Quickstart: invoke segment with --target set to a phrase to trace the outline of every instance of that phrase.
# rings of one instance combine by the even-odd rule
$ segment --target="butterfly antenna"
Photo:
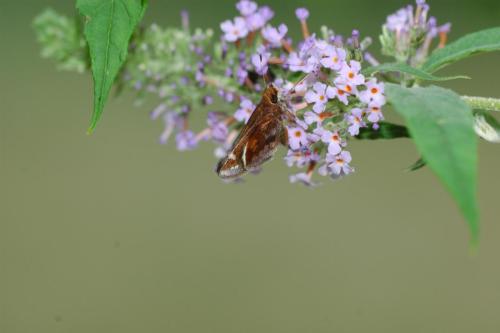
[[[267,72],[263,75],[263,79],[264,81],[266,86],[268,86],[270,83],[270,78]]]
[[[293,85],[293,87],[289,90],[289,94],[293,94],[295,92],[295,88],[300,84],[304,82],[309,76],[310,75],[309,73],[307,74],[297,82]]]

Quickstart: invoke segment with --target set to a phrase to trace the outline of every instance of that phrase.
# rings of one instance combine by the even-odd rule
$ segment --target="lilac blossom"
[[[165,144],[167,143],[169,138],[172,134],[175,129],[175,128],[180,127],[182,122],[182,118],[175,112],[174,111],[170,111],[165,113],[163,117],[165,125],[165,129],[164,130],[161,134],[159,140],[160,144]]]
[[[229,131],[228,127],[223,118],[219,113],[213,112],[209,112],[207,116],[207,123],[210,130],[211,136],[215,141],[220,142],[224,142],[228,135]]]
[[[370,79],[366,84],[366,90],[362,91],[359,95],[361,101],[367,104],[372,104],[381,106],[385,104],[384,88],[384,84],[379,82],[375,79]]]
[[[239,39],[244,38],[248,34],[248,30],[245,19],[241,17],[235,17],[234,21],[228,20],[223,22],[220,26],[222,30],[225,34],[224,37],[226,41],[230,42],[234,42]]]
[[[373,123],[377,123],[382,120],[384,119],[381,108],[379,106],[375,105],[371,106],[370,106],[367,111],[368,115],[367,116],[368,121],[369,121]]]
[[[347,175],[353,172],[355,170],[349,165],[352,160],[351,154],[347,151],[343,151],[338,154],[334,155],[330,154],[327,154],[324,165],[318,170],[322,175],[326,175],[330,174],[333,178],[337,178],[341,176]]]
[[[296,166],[299,168],[302,168],[312,162],[316,162],[320,160],[319,154],[315,152],[311,152],[311,149],[305,148],[301,150],[289,150],[285,158],[284,158],[286,162],[289,167]]]
[[[338,48],[331,45],[328,45],[326,49],[325,55],[321,60],[321,64],[326,68],[332,69],[336,71],[337,71],[341,70],[345,62],[347,53],[344,49]]]
[[[350,104],[348,99],[349,93],[344,90],[348,88],[352,90],[353,89],[349,87],[351,86],[343,86],[341,89],[337,86],[333,87],[328,87],[326,92],[329,99],[333,99],[336,98],[341,102],[346,105]]]
[[[286,62],[292,72],[299,72],[310,73],[316,70],[317,66],[318,68],[319,61],[316,57],[312,56],[301,56],[296,52],[292,52],[289,56]]]
[[[301,172],[301,173],[290,175],[289,179],[291,183],[301,183],[309,187],[314,187],[318,186],[318,184],[312,181],[312,177],[313,173],[311,172]]]
[[[262,6],[264,7],[260,7],[257,11],[246,17],[245,17],[247,24],[248,29],[251,31],[256,31],[264,27],[265,25],[274,15],[273,11],[268,7],[266,6]]]
[[[428,18],[430,6],[421,0],[416,0],[416,7],[408,6],[399,10],[393,14],[389,15],[384,26],[384,32],[381,37],[383,52],[388,55],[393,56],[400,62],[408,62],[413,65],[418,65],[422,63],[430,52],[430,47],[433,40],[439,36],[440,40],[439,47],[443,47],[446,42],[446,36],[451,27],[449,23],[438,27],[436,18],[432,17]],[[416,39],[423,41],[418,45],[412,45]],[[414,48],[414,52],[409,51]]]
[[[240,104],[240,108],[236,111],[234,115],[235,119],[241,122],[247,123],[256,106],[248,99],[243,99]]]
[[[327,90],[330,91],[332,90],[325,84],[320,82],[316,82],[313,86],[313,90],[309,90],[305,95],[305,101],[310,104],[314,104],[313,109],[316,113],[320,113],[324,111],[329,98],[327,94]]]
[[[360,73],[361,65],[358,61],[352,60],[348,63],[350,64],[344,63],[339,72],[340,75],[335,81],[341,84],[349,85],[351,87],[355,87],[361,85],[365,83],[365,77]]]
[[[307,145],[308,142],[307,135],[304,129],[300,127],[287,127],[288,132],[289,148],[293,150],[297,150]]]
[[[340,135],[338,132],[332,132],[327,130],[321,129],[319,133],[321,134],[321,140],[328,145],[328,153],[332,155],[335,155],[339,153],[343,149],[341,148],[344,144]]]
[[[309,11],[305,8],[297,8],[295,12],[297,19],[302,22],[303,21],[307,20],[307,19],[309,16]]]
[[[363,120],[363,115],[364,115],[363,111],[359,108],[355,108],[351,110],[350,114],[346,116],[349,125],[348,130],[349,134],[352,136],[356,136],[359,134],[360,128],[367,126]]]
[[[151,112],[150,117],[150,118],[154,120],[156,119],[164,113],[168,109],[166,104],[165,103],[161,103]]]
[[[318,113],[310,111],[308,111],[304,113],[304,121],[309,125],[316,123],[317,125],[321,125],[322,121],[322,119]]]
[[[288,31],[288,29],[286,25],[285,24],[281,24],[278,28],[273,27],[269,25],[263,28],[262,31],[262,35],[265,40],[269,43],[271,47],[281,47],[282,43],[282,41]]]
[[[267,51],[265,47],[261,45],[258,49],[256,54],[251,55],[251,60],[252,64],[254,67],[256,72],[260,75],[264,75],[267,73],[268,69],[268,62],[271,55],[271,53]]]
[[[179,151],[183,151],[195,149],[197,146],[198,140],[197,142],[196,136],[192,131],[188,130],[184,130],[184,131],[179,132],[176,137],[176,142],[177,148]]]
[[[255,2],[247,0],[240,0],[236,5],[236,7],[239,11],[241,15],[245,17],[250,15],[254,13],[257,9],[258,6],[257,5]]]
[[[246,80],[248,76],[248,71],[244,68],[239,66],[236,72],[236,77],[240,85],[242,85]]]

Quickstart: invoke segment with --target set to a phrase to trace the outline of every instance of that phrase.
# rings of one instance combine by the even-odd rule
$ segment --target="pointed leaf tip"
[[[117,76],[127,57],[129,41],[136,27],[142,18],[146,8],[147,2],[143,0],[77,0],[77,7],[81,15],[86,18],[84,34],[89,47],[94,87],[94,103],[92,117],[88,132],[92,132],[95,128],[102,115],[104,107],[115,79]]]

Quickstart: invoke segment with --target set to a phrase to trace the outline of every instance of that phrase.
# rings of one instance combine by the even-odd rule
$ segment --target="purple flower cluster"
[[[349,140],[359,134],[361,129],[366,127],[376,130],[379,122],[383,119],[382,108],[385,104],[384,85],[373,77],[365,77],[362,73],[362,59],[358,31],[354,30],[352,36],[344,40],[342,36],[331,33],[324,39],[310,33],[307,24],[309,13],[305,8],[296,9],[296,16],[302,28],[303,39],[296,43],[291,42],[286,24],[273,26],[268,23],[275,13],[268,7],[259,7],[254,1],[242,0],[235,5],[240,15],[221,24],[222,36],[222,50],[221,65],[218,69],[213,63],[201,64],[196,78],[201,87],[211,88],[226,104],[233,108],[233,113],[212,112],[208,114],[207,127],[197,134],[188,130],[186,114],[165,113],[166,128],[162,137],[167,137],[176,129],[178,133],[176,137],[178,150],[194,149],[201,140],[211,140],[217,143],[216,156],[221,157],[227,153],[242,126],[249,120],[264,86],[271,83],[279,89],[281,98],[287,103],[294,120],[287,123],[289,149],[285,159],[288,166],[302,168],[306,170],[290,177],[290,181],[314,185],[312,178],[315,172],[323,176],[329,176],[335,179],[353,172],[351,154],[346,149]]]
[[[409,5],[388,16],[383,29],[391,36],[382,36],[381,38],[384,50],[389,55],[394,56],[400,61],[404,62],[409,61],[414,65],[418,65],[428,56],[433,41],[439,37],[439,43],[438,47],[443,47],[446,43],[448,34],[451,28],[450,22],[440,26],[438,26],[436,17],[429,17],[430,6],[423,0],[416,0],[416,6]]]
[[[321,165],[318,171],[321,175],[330,175],[333,179],[351,173],[354,169],[350,166],[351,154],[345,150],[349,138],[359,134],[360,128],[370,126],[377,128],[379,121],[383,120],[381,109],[385,102],[384,85],[373,78],[366,79],[361,73],[361,62],[349,58],[349,51],[346,47],[336,45],[332,42],[318,39],[313,35],[302,42],[298,50],[289,55],[286,63],[291,71],[299,71],[305,73],[305,78],[295,90],[304,94],[303,98],[304,104],[294,106],[306,112],[296,112],[296,122],[288,127],[289,145],[290,150],[287,156],[289,166],[292,157],[301,162],[296,165],[301,166],[304,159],[310,158],[308,172],[299,176],[293,176],[290,180],[312,184],[311,178],[315,165]]]
[[[274,13],[268,6],[259,7],[255,2],[247,0],[242,0],[237,3],[236,7],[240,13],[241,16],[237,16],[232,20],[223,21],[220,26],[224,34],[224,39],[228,42],[235,42],[246,37],[263,28],[269,20],[273,19]]]

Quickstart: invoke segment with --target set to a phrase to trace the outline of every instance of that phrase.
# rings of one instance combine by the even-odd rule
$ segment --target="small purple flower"
[[[451,30],[451,23],[447,23],[437,28],[439,34],[440,33],[446,33],[446,34],[450,32]]]
[[[384,94],[384,83],[378,83],[376,79],[372,79],[365,84],[367,89],[359,93],[359,97],[361,101],[367,104],[375,104],[381,106],[385,104],[386,100]]]
[[[209,105],[213,104],[214,100],[212,96],[208,95],[206,95],[204,96],[202,101],[204,105]]]
[[[377,105],[372,105],[371,107],[370,105],[367,111],[368,116],[367,117],[368,121],[372,122],[373,123],[377,123],[382,120],[384,119],[381,108]]]
[[[351,136],[357,136],[359,133],[361,127],[365,127],[366,125],[363,120],[363,111],[359,108],[353,108],[348,116],[346,117],[349,124],[348,131]]]
[[[265,6],[260,8],[257,11],[250,15],[246,17],[247,26],[250,31],[256,31],[260,29],[265,26],[265,25],[274,15],[273,11],[272,11],[269,7]]]
[[[326,56],[321,59],[321,64],[325,67],[337,71],[341,70],[345,62],[346,58],[347,55],[345,50],[341,48],[337,48],[333,46],[328,46],[325,51],[325,55]]]
[[[154,120],[156,119],[166,111],[167,111],[167,105],[163,103],[162,103],[153,109],[153,110],[150,115],[150,117],[153,121]]]
[[[286,25],[285,24],[281,24],[278,28],[273,27],[269,25],[262,29],[262,34],[263,38],[267,40],[272,47],[281,47],[282,43],[282,41],[288,31],[288,29]]]
[[[210,124],[211,134],[212,137],[215,141],[220,142],[225,142],[229,132],[227,125],[222,121],[219,120]]]
[[[248,76],[248,71],[242,67],[238,67],[236,74],[237,79],[240,84],[243,84],[247,78]]]
[[[225,35],[224,36],[225,40],[229,42],[234,42],[238,40],[247,36],[248,32],[248,28],[247,28],[245,19],[241,17],[235,17],[234,21],[228,20],[224,21],[220,26]]]
[[[243,99],[240,104],[240,108],[235,112],[234,117],[234,118],[240,122],[242,122],[247,123],[249,119],[256,107],[249,99]]]
[[[300,127],[287,127],[288,132],[289,144],[290,149],[294,150],[298,150],[302,147],[306,146],[308,142],[307,135],[304,129]]]
[[[212,137],[215,141],[220,142],[224,142],[227,137],[228,133],[228,129],[226,125],[222,123],[220,123],[212,129]]]
[[[332,155],[335,155],[341,152],[341,148],[344,144],[340,135],[338,132],[333,132],[326,130],[322,129],[321,134],[321,140],[328,145],[328,153]]]
[[[388,16],[386,21],[385,26],[388,30],[396,32],[408,31],[413,23],[413,6],[408,6],[399,10],[393,14]]]
[[[345,86],[341,88],[336,86],[337,87],[328,87],[327,92],[328,98],[332,99],[336,98],[343,103],[343,104],[348,105],[349,101],[348,100],[349,93],[344,90],[348,87],[350,88],[350,86],[346,86]]]
[[[306,57],[307,56],[302,57],[296,52],[291,52],[286,62],[287,65],[292,72],[299,72],[310,73],[316,69],[318,64],[318,60],[314,56]]]
[[[303,172],[293,175],[289,175],[289,179],[291,183],[301,183],[309,187],[315,187],[320,185],[312,181],[312,177],[313,173],[311,172]]]
[[[358,48],[360,47],[359,40],[360,33],[359,30],[353,30],[352,32],[351,39],[351,43],[354,48]]]
[[[300,168],[304,167],[309,163],[313,161],[317,162],[320,158],[319,154],[315,152],[311,152],[308,148],[303,148],[303,149],[295,151],[291,150],[289,150],[286,157],[284,158],[286,162],[289,167],[293,167],[295,165]]]
[[[225,92],[224,96],[224,100],[229,103],[231,103],[235,100],[235,96],[234,93],[227,91],[229,92]]]
[[[196,148],[197,144],[198,143],[195,135],[192,131],[188,130],[184,130],[186,131],[179,132],[176,137],[176,141],[177,149],[180,151],[192,150],[192,149]]]
[[[252,14],[256,11],[258,6],[257,5],[255,2],[247,0],[240,0],[236,5],[236,7],[239,11],[242,16],[248,16]]]
[[[164,121],[165,127],[164,131],[161,133],[160,138],[159,140],[160,144],[166,144],[169,138],[173,132],[176,127],[180,127],[182,122],[182,117],[180,117],[177,113],[173,111],[170,111],[165,113],[163,117]]]
[[[270,7],[266,6],[263,6],[259,8],[258,13],[263,17],[266,22],[270,20],[274,17],[274,13]]]
[[[318,171],[320,174],[325,175],[330,174],[334,179],[351,173],[355,170],[349,165],[352,159],[351,154],[347,151],[343,151],[336,155],[327,154],[326,159],[326,163]]]
[[[186,10],[182,10],[181,13],[181,18],[182,26],[184,30],[189,30],[189,12]]]
[[[328,100],[327,91],[331,88],[326,85],[320,82],[316,82],[313,86],[313,91],[309,90],[305,95],[305,99],[308,104],[314,103],[313,109],[316,113],[320,113],[324,111]]]
[[[303,21],[307,20],[309,16],[309,11],[305,8],[297,8],[295,12],[297,19],[302,22]]]
[[[321,126],[322,120],[319,114],[315,112],[309,111],[308,111],[304,113],[304,121],[309,125],[315,123],[319,126],[320,124]]]
[[[204,73],[200,71],[196,71],[195,75],[195,79],[199,84],[199,85],[203,87],[206,83],[205,81],[205,77]],[[186,85],[184,82],[183,85]]]
[[[352,60],[348,63],[350,64],[344,63],[339,73],[341,75],[335,80],[336,84],[338,83],[342,84],[346,84],[352,87],[357,87],[355,86],[361,85],[365,83],[365,79],[363,75],[359,73],[361,69],[361,65],[358,61]]]
[[[265,47],[261,45],[257,50],[257,53],[252,55],[251,58],[252,65],[254,66],[256,72],[260,75],[264,75],[267,73],[268,69],[268,62],[271,55],[271,53],[267,51]]]

